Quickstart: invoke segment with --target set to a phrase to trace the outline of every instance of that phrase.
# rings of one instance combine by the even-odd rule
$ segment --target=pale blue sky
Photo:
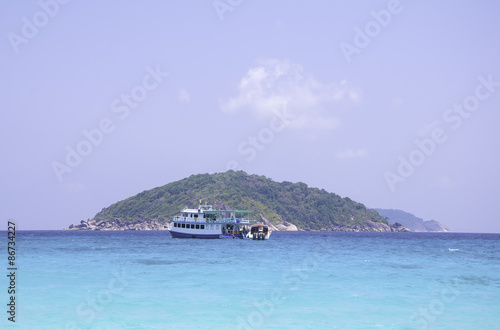
[[[44,0],[0,3],[1,100],[0,143],[1,219],[15,219],[20,229],[58,229],[91,217],[104,207],[135,194],[194,174],[221,172],[233,164],[251,174],[264,175],[278,181],[303,182],[375,207],[403,209],[427,220],[435,219],[460,232],[500,232],[496,201],[500,193],[500,159],[498,154],[500,107],[500,32],[499,5],[496,1],[373,1],[367,2],[337,1],[117,1],[110,3]],[[67,164],[68,148],[87,154]],[[397,168],[411,159],[415,169]],[[425,154],[414,141],[427,141]],[[95,133],[101,122],[104,133]],[[454,103],[463,108],[454,112]]]

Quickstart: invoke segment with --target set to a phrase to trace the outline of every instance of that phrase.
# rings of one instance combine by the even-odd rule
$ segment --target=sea
[[[172,239],[167,231],[17,231],[15,239],[15,267],[8,264],[7,232],[3,231],[0,242],[3,246],[3,275],[0,284],[2,308],[0,328],[39,329],[500,329],[500,234],[434,233],[297,232],[273,232],[269,241],[233,240]],[[15,294],[8,293],[13,277]],[[13,319],[12,314],[12,295],[15,303]]]

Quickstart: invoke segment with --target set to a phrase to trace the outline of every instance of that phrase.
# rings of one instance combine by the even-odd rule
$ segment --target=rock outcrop
[[[392,232],[411,232],[411,230],[405,227],[401,224],[397,222],[391,225],[390,226]]]
[[[273,231],[279,231],[279,229],[275,226],[267,219],[261,214],[260,215],[260,221],[268,226],[269,226],[269,228]]]
[[[281,224],[276,225],[277,230],[282,231],[298,231],[299,229],[293,224],[286,222],[284,222]]]
[[[321,230],[335,231],[358,232],[411,232],[411,230],[405,227],[398,223],[389,226],[385,224],[377,222],[369,222],[367,226],[362,226],[356,225],[351,227],[341,226],[336,226],[329,228],[325,228]]]
[[[67,228],[63,228],[66,230],[165,230],[166,223],[159,222],[158,220],[148,220],[133,222],[124,222],[119,219],[115,219],[110,221],[96,220],[90,220],[86,221],[82,220],[79,225],[71,225]]]

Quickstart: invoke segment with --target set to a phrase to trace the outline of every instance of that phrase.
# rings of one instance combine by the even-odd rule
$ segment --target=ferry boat
[[[251,220],[246,217],[250,211],[244,210],[214,210],[211,205],[199,205],[197,209],[192,209],[186,208],[181,211],[180,214],[174,217],[171,225],[170,232],[173,238],[190,238],[213,239],[255,239],[268,239],[271,232],[267,226],[262,224],[254,230],[255,221]],[[264,226],[266,229],[266,238],[258,233],[264,233]],[[252,229],[256,235],[251,234]],[[262,227],[262,231],[258,230]]]

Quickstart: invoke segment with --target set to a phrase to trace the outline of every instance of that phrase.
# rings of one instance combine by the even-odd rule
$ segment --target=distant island
[[[417,232],[448,232],[451,230],[449,228],[434,220],[424,221],[423,219],[419,218],[412,214],[401,210],[393,209],[378,209],[374,209],[382,216],[387,218],[390,224],[396,223],[396,222],[401,224],[412,231]]]
[[[196,208],[200,200],[219,209],[244,209],[252,211],[256,219],[270,225],[273,230],[296,231],[345,231],[390,232],[411,231],[399,223],[392,223],[373,209],[368,209],[362,204],[354,201],[347,197],[343,198],[338,195],[321,189],[309,187],[305,183],[277,182],[263,176],[250,175],[242,171],[229,171],[223,173],[194,175],[138,194],[104,208],[91,219],[79,223],[63,229],[76,230],[162,230],[183,207]]]

